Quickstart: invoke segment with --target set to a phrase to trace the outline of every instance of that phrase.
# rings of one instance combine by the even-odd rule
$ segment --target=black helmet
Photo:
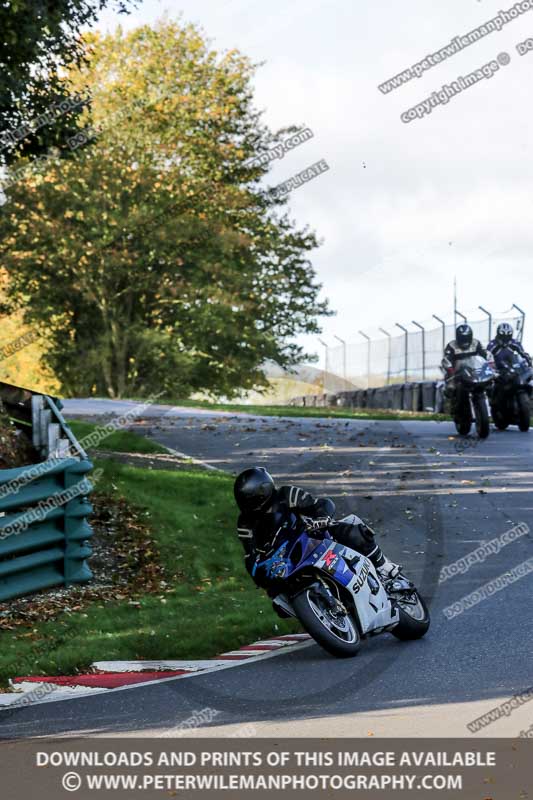
[[[512,341],[513,337],[513,329],[511,325],[507,322],[503,322],[498,325],[497,330],[497,339],[500,343],[504,345],[508,345]]]
[[[471,327],[467,324],[463,324],[458,326],[456,330],[456,341],[459,347],[464,348],[468,347],[472,344],[473,338],[473,332]]]
[[[266,469],[259,467],[254,467],[245,470],[239,474],[235,481],[234,488],[234,494],[237,505],[242,512],[256,512],[266,507],[272,497],[275,490],[274,482],[272,477]]]

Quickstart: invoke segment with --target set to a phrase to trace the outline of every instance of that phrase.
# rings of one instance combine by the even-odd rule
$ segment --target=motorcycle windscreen
[[[481,356],[477,355],[473,355],[461,360],[460,365],[462,367],[466,367],[474,371],[481,370],[487,363],[486,359]]]

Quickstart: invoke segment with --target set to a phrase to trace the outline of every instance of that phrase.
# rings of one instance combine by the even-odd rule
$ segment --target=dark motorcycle
[[[491,398],[491,411],[493,420],[498,430],[504,430],[510,425],[518,425],[521,432],[527,432],[530,427],[530,399],[533,388],[533,369],[527,364],[526,360],[517,353],[508,350],[498,356],[498,372]]]
[[[475,423],[476,431],[479,438],[487,438],[490,432],[489,417],[489,403],[487,394],[496,376],[493,362],[487,360],[480,356],[470,356],[457,362],[455,370],[450,367],[447,371],[449,376],[447,390],[448,396],[453,393],[452,410],[457,432],[463,436],[467,436],[470,432],[472,424]]]

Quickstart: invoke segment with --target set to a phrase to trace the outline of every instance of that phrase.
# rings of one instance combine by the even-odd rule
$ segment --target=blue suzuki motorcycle
[[[358,552],[335,541],[327,528],[320,532],[308,530],[301,518],[292,515],[278,530],[268,557],[255,563],[253,576],[260,570],[262,583],[268,583],[274,606],[281,616],[292,616],[298,618],[303,627],[324,650],[337,657],[350,657],[357,654],[362,639],[372,635],[389,632],[401,640],[419,639],[426,634],[430,624],[429,610],[414,585],[402,575],[386,581],[381,580],[370,560]],[[327,525],[334,531],[335,521]]]

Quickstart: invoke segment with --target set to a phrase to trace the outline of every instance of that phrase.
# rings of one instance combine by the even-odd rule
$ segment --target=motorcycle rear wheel
[[[492,414],[493,421],[497,429],[502,431],[507,429],[510,423],[502,413],[493,409]]]
[[[530,427],[530,408],[529,397],[523,392],[517,396],[518,410],[518,425],[521,432],[528,432]]]
[[[484,439],[488,437],[490,432],[489,415],[485,397],[481,396],[474,396],[473,401],[475,413],[475,422],[477,434],[480,439]]]
[[[350,613],[335,617],[326,606],[316,584],[312,584],[291,599],[293,609],[304,628],[321,647],[333,656],[344,658],[355,656],[359,651],[361,640],[357,624]]]

